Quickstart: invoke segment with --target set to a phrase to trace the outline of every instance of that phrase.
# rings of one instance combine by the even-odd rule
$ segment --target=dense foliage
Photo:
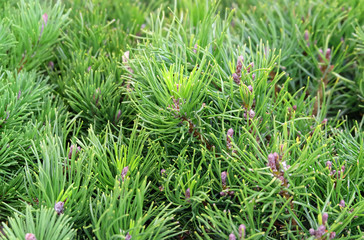
[[[266,0],[223,0],[216,2],[209,0],[85,0],[0,0],[0,239],[48,240],[53,239],[332,239],[361,239],[364,233],[364,3],[359,0]]]

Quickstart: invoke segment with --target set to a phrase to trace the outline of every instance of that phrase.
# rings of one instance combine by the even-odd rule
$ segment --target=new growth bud
[[[37,240],[34,234],[32,233],[27,233],[25,236],[25,240]]]
[[[54,207],[55,210],[58,215],[62,214],[64,211],[64,202],[60,201],[61,202],[57,202]]]

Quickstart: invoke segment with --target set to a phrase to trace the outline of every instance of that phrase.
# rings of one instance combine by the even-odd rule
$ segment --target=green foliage
[[[364,233],[364,133],[363,128],[364,58],[363,2],[356,0],[309,1],[205,0],[152,0],[123,1],[87,0],[44,0],[0,1],[0,239],[192,239],[348,239],[359,239]]]
[[[68,21],[67,17],[68,13],[64,13],[64,8],[59,0],[56,4],[49,6],[41,6],[39,1],[27,1],[21,0],[17,7],[9,6],[2,21],[4,23],[9,22],[0,28],[0,36],[5,35],[8,36],[4,39],[10,41],[4,46],[0,45],[2,50],[1,55],[5,55],[1,59],[0,65],[6,66],[11,70],[15,69],[19,72],[23,69],[29,70],[33,69],[37,69],[46,61],[52,58],[51,51],[55,44],[60,41],[59,36],[60,30],[68,25]]]
[[[9,218],[9,223],[10,227],[4,224],[4,232],[8,239],[18,239],[16,240],[25,239],[26,233],[31,233],[35,235],[36,239],[44,240],[47,239],[73,239],[75,235],[76,231],[72,229],[71,218],[64,215],[59,217],[52,209],[48,209],[43,207],[38,210],[34,210],[31,206],[27,206],[25,214],[20,214],[16,213],[13,218]]]
[[[129,177],[128,176],[122,180],[117,178],[115,180],[115,185],[112,192],[108,194],[97,192],[97,196],[91,206],[92,219],[94,231],[97,239],[115,239],[119,238],[124,239],[129,235],[138,239],[149,239],[153,238],[160,239],[169,239],[178,234],[176,227],[177,223],[173,219],[173,213],[175,210],[168,210],[168,206],[152,202],[146,203],[146,197],[151,196],[148,187],[146,179],[139,178],[141,174],[137,173]]]

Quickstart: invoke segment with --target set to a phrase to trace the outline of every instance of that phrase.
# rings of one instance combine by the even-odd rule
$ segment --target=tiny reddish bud
[[[226,183],[227,173],[228,172],[224,171],[221,173],[221,179],[223,187],[224,186],[226,186]]]
[[[331,171],[332,166],[332,162],[331,161],[327,161],[326,163],[326,167],[328,167]]]
[[[322,224],[324,224],[325,225],[328,219],[328,213],[323,213],[322,216]]]
[[[122,171],[121,175],[122,179],[123,182],[124,180],[124,179],[126,176],[128,172],[129,168],[128,166],[127,166],[123,168]]]
[[[47,13],[44,13],[42,16],[43,20],[45,25],[47,25],[48,20],[48,16]]]
[[[340,207],[343,208],[345,207],[345,201],[343,200],[341,200],[339,204]]]
[[[186,192],[185,193],[185,197],[187,201],[191,201],[189,200],[190,198],[190,188],[187,188]]]
[[[324,225],[320,225],[317,230],[315,234],[317,238],[321,238],[325,233],[326,231],[326,227]]]
[[[64,202],[60,201],[61,202],[57,202],[54,207],[54,208],[58,215],[62,214],[64,211]]]
[[[323,54],[323,50],[321,49],[319,49],[319,53],[318,57],[320,62],[323,62],[322,56]]]
[[[25,240],[37,240],[34,234],[32,233],[27,233],[25,236]]]
[[[331,56],[331,50],[329,47],[326,51],[326,55],[325,56],[328,61],[330,60]]]
[[[130,232],[128,232],[125,238],[125,240],[129,240],[133,238],[132,237],[129,233]]]
[[[235,233],[231,233],[229,236],[229,240],[236,240],[236,238],[234,234]]]
[[[250,85],[249,84],[248,88],[251,93],[253,91],[253,87]]]
[[[245,238],[246,232],[246,226],[244,224],[240,224],[242,225],[239,225],[239,237],[240,239]]]
[[[256,117],[255,116],[255,113],[251,108],[249,112],[249,117],[252,118]]]

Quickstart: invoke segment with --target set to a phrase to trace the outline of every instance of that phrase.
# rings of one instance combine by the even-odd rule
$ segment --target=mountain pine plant
[[[239,239],[362,239],[364,235],[364,30],[364,3],[359,0],[306,1],[210,0],[125,0],[121,1],[101,0],[32,0],[0,1],[0,240],[108,239]]]

